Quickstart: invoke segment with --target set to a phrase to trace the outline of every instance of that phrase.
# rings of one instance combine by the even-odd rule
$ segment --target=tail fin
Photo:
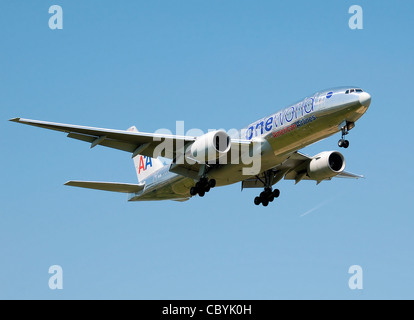
[[[164,166],[162,162],[157,158],[153,158],[146,156],[140,155],[138,155],[133,158],[135,168],[137,173],[138,181],[141,182],[147,178],[148,176],[162,168]],[[130,128],[126,131],[134,132],[138,132],[137,128],[134,126]]]

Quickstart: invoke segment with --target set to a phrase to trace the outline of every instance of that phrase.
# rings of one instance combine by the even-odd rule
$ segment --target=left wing
[[[10,121],[67,133],[69,138],[75,139],[91,143],[91,148],[99,145],[108,147],[133,153],[134,156],[139,154],[152,157],[155,149],[159,144],[166,141],[166,145],[176,145],[177,141],[184,143],[182,144],[195,141],[196,137],[184,136],[178,136],[159,134],[154,134],[121,130],[116,130],[92,127],[88,127],[75,125],[57,123],[19,118],[12,119]]]
[[[300,152],[295,152],[288,159],[286,162],[279,166],[275,167],[276,169],[281,170],[288,168],[290,170],[286,174],[284,178],[287,180],[295,180],[297,184],[300,180],[313,180],[303,173],[303,170],[307,167],[309,163],[313,158]],[[357,179],[360,178],[364,178],[364,176],[351,173],[344,171],[334,177],[347,178],[353,178]],[[325,180],[332,180],[329,178]]]
[[[286,180],[295,180],[295,184],[303,180],[313,180],[307,174],[306,170],[309,163],[313,158],[300,152],[295,152],[281,164],[277,166],[272,169],[273,173],[273,184],[275,184],[284,178]],[[242,188],[263,188],[264,183],[265,179],[264,172],[262,174],[254,178],[249,179],[242,181]],[[354,174],[349,172],[343,171],[334,177],[343,178],[352,178],[356,179],[363,178],[365,177],[362,175]],[[333,178],[328,178],[326,180],[330,180]],[[317,181],[318,185],[321,181]]]
[[[154,158],[161,156],[173,159],[177,156],[177,150],[180,151],[177,146],[184,146],[195,141],[198,138],[194,136],[182,136],[163,134],[147,133],[122,130],[116,130],[57,123],[42,121],[19,118],[15,118],[10,121],[48,129],[68,133],[67,137],[87,142],[91,144],[91,148],[99,145],[125,151],[132,153],[132,158],[139,154]],[[231,140],[232,147],[249,144],[250,141],[235,139]],[[158,149],[164,152],[159,154],[155,151]],[[158,148],[163,143],[162,148]]]

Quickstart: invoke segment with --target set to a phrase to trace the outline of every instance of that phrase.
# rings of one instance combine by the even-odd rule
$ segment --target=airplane
[[[223,130],[212,131],[199,136],[193,136],[138,132],[135,126],[125,130],[117,130],[64,124],[19,118],[10,119],[10,121],[68,133],[67,137],[90,143],[92,148],[98,145],[125,151],[131,153],[137,174],[138,184],[111,182],[81,181],[69,181],[64,185],[85,188],[124,193],[128,193],[128,201],[152,201],[163,200],[186,201],[195,196],[202,197],[213,188],[241,182],[242,190],[246,188],[259,188],[264,190],[254,200],[254,204],[266,206],[281,194],[279,190],[272,187],[281,180],[294,180],[296,184],[303,180],[312,180],[318,183],[337,177],[358,179],[364,176],[345,171],[345,158],[339,151],[325,151],[313,156],[303,154],[300,149],[337,133],[342,133],[337,145],[342,148],[349,148],[349,141],[344,138],[369,108],[371,101],[371,95],[358,87],[348,86],[319,91],[271,115],[260,119],[231,135]],[[173,161],[164,164],[160,157],[168,158]]]

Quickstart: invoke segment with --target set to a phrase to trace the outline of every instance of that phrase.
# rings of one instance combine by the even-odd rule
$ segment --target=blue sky
[[[292,1],[281,4],[275,1],[22,1],[2,1],[0,5],[0,85],[0,164],[2,168],[0,202],[0,298],[71,299],[75,298],[120,299],[356,299],[413,298],[414,277],[412,185],[412,84],[414,45],[412,40],[414,3],[406,1]],[[142,131],[152,132],[160,128],[175,129],[175,121],[185,121],[186,129],[238,128],[282,108],[315,91],[341,85],[358,85],[373,95],[371,107],[349,135],[351,147],[343,151],[349,171],[364,174],[366,179],[358,181],[340,179],[315,186],[314,182],[280,182],[281,197],[268,208],[256,207],[252,200],[260,190],[240,190],[240,184],[214,190],[206,196],[186,202],[127,203],[125,195],[65,187],[62,183],[72,179],[137,182],[129,153],[103,148],[90,149],[87,144],[69,139],[63,134],[7,122],[9,118],[20,117],[118,129],[135,125]],[[359,264],[364,270],[364,290],[350,291],[348,267]],[[354,4],[360,4],[364,11],[364,30],[350,30],[348,8]],[[63,268],[64,289],[52,291],[48,288],[49,266],[58,264]],[[50,30],[48,8],[55,3],[63,7],[63,30]],[[337,135],[304,149],[310,154],[337,149]]]

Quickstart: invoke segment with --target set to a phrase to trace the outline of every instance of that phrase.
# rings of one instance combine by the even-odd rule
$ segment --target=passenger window
[[[345,94],[349,94],[349,90],[346,90]]]
[[[355,92],[355,90],[353,89],[351,89],[350,92],[351,93]]]

